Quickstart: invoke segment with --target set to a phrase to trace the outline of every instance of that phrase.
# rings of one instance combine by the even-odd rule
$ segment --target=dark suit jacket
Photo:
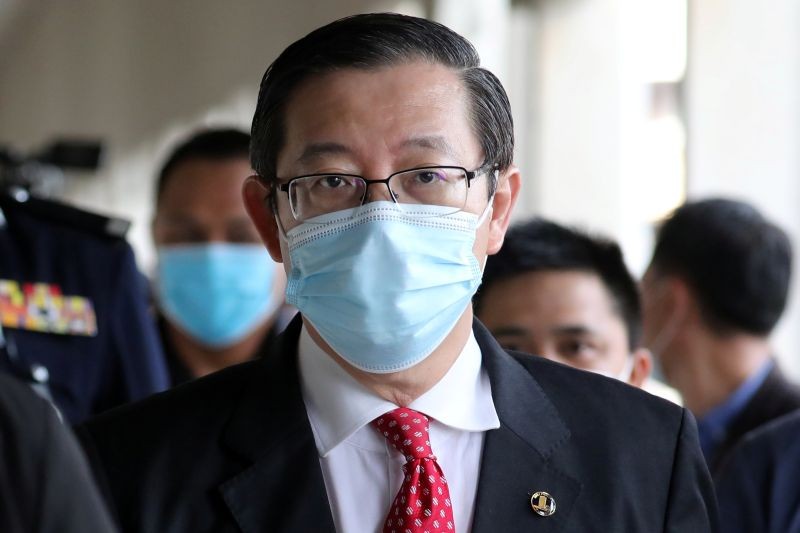
[[[741,412],[735,417],[730,426],[725,440],[721,443],[709,462],[709,467],[715,479],[723,468],[732,450],[740,441],[744,435],[773,420],[800,408],[800,387],[787,380],[783,375],[776,364],[770,372],[764,382]]]
[[[116,529],[92,480],[91,474],[81,451],[69,429],[62,424],[51,404],[34,393],[29,386],[10,376],[0,374],[0,530],[4,533],[113,533]]]
[[[474,329],[492,385],[492,393],[502,427],[486,433],[475,508],[473,532],[660,532],[690,533],[712,531],[717,519],[712,484],[698,445],[694,420],[686,410],[616,381],[532,357],[504,352],[483,326],[476,322]],[[125,532],[171,533],[234,532],[332,532],[334,527],[315,444],[301,394],[296,351],[301,321],[295,320],[277,341],[272,357],[236,366],[94,419],[80,429],[83,442],[95,460]],[[549,517],[538,516],[530,509],[530,495],[544,490],[556,498],[556,513]],[[372,490],[368,487],[352,487],[354,491]]]
[[[721,474],[717,485],[723,531],[727,533],[800,533],[800,410],[761,427],[744,438],[732,454],[730,461]]]

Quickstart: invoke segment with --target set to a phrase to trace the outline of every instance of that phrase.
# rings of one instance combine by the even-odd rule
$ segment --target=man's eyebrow
[[[500,326],[502,327],[492,328],[491,330],[492,334],[496,336],[522,336],[527,334],[527,330],[525,328],[518,326]]]
[[[304,163],[309,162],[322,156],[331,155],[350,154],[351,150],[339,143],[333,142],[320,142],[307,145],[300,156],[297,160],[298,163]]]
[[[551,329],[552,333],[560,335],[584,335],[597,333],[589,328],[585,326],[581,325],[565,325],[563,326],[558,326]]]
[[[430,135],[428,136],[418,136],[409,138],[401,143],[401,148],[408,148],[415,147],[435,150],[448,156],[453,160],[457,160],[459,156],[454,149],[443,136],[435,135]]]
[[[171,225],[197,225],[196,219],[189,214],[179,213],[173,214],[162,214],[158,215],[159,221],[166,224]]]

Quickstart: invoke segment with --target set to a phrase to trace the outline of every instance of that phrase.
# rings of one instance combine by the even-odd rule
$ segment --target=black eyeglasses
[[[450,213],[445,210],[439,214],[450,214],[462,210],[466,204],[471,181],[485,173],[485,165],[471,172],[462,167],[452,166],[430,166],[399,171],[382,180],[368,180],[361,176],[349,174],[326,173],[298,176],[278,185],[278,189],[287,193],[292,214],[297,221],[305,221],[314,217],[363,205],[366,200],[369,186],[377,184],[385,184],[393,201],[402,209],[409,206],[422,205],[433,205],[453,208]]]

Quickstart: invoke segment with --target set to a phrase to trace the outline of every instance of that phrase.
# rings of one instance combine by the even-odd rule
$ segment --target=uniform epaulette
[[[127,219],[103,215],[84,210],[65,203],[33,197],[26,190],[19,189],[0,193],[0,208],[10,210],[22,210],[31,215],[54,224],[63,225],[98,236],[124,239],[131,224]]]

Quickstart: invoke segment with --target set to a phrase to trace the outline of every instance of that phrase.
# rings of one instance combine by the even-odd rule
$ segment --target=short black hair
[[[164,190],[171,174],[176,167],[189,160],[202,159],[217,161],[241,158],[247,160],[249,156],[250,135],[243,131],[232,128],[216,128],[196,131],[177,145],[166,159],[157,177],[156,192],[156,205],[160,202]]]
[[[769,221],[753,206],[745,202],[722,198],[712,198],[686,203],[678,208],[658,228],[651,268],[655,275],[675,275],[686,281],[697,300],[704,318],[709,326],[721,334],[737,331],[742,331],[761,336],[769,334],[783,313],[786,304],[792,268],[792,248],[788,236],[780,227]]]
[[[476,311],[480,313],[482,295],[489,291],[493,284],[528,272],[551,271],[584,271],[598,276],[610,294],[616,312],[626,325],[629,349],[633,351],[640,346],[642,328],[641,305],[637,284],[625,264],[623,254],[618,244],[607,238],[591,235],[581,230],[560,225],[554,222],[537,217],[513,226],[508,232],[501,250],[488,258],[484,271],[482,284],[474,300]]]
[[[277,156],[284,143],[284,111],[294,89],[309,78],[345,68],[368,70],[420,60],[449,67],[458,72],[471,97],[471,121],[484,153],[483,169],[506,169],[511,165],[513,157],[513,125],[508,97],[499,80],[488,70],[481,68],[478,53],[469,41],[441,24],[421,18],[391,13],[371,13],[342,18],[312,32],[290,45],[267,69],[262,80],[252,125],[251,164],[257,174],[270,183],[276,179]]]

